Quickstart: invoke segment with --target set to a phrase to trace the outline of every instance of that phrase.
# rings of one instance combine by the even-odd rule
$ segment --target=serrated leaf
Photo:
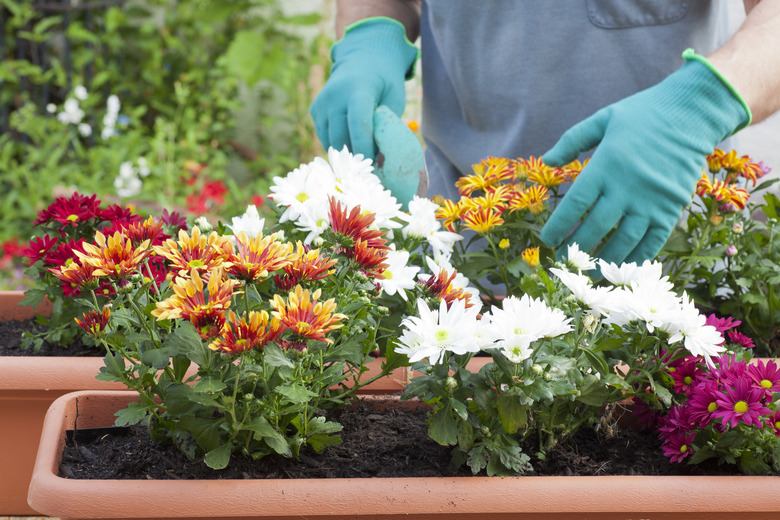
[[[295,367],[291,360],[289,360],[283,350],[277,345],[273,343],[268,343],[263,350],[263,355],[266,362],[268,365],[276,367]]]
[[[216,393],[220,392],[228,386],[220,379],[215,377],[209,376],[205,376],[195,383],[192,387],[194,391],[199,392],[212,393]]]
[[[278,454],[287,457],[292,457],[292,452],[286,439],[269,423],[265,417],[256,417],[252,422],[244,426],[244,429],[254,432],[253,436],[255,440],[262,440]]]
[[[309,437],[307,440],[307,444],[309,444],[315,452],[320,453],[327,447],[340,445],[342,443],[342,439],[338,436],[330,435],[322,433],[318,433]]]
[[[145,405],[137,402],[132,402],[128,404],[127,408],[117,411],[114,415],[116,416],[115,425],[120,426],[133,425],[138,423],[145,419],[148,409]]]
[[[273,390],[285,397],[287,402],[292,403],[307,403],[313,398],[318,396],[318,394],[300,385],[294,384],[292,385],[278,386]]]

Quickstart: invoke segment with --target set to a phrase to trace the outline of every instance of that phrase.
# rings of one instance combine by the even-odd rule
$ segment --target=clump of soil
[[[381,408],[360,404],[334,414],[332,418],[344,426],[341,445],[328,448],[321,454],[305,452],[299,461],[277,457],[268,457],[255,461],[234,456],[225,470],[212,470],[200,461],[190,461],[174,447],[154,444],[143,426],[119,429],[119,436],[103,432],[94,439],[69,440],[64,453],[60,473],[63,477],[81,479],[241,479],[469,476],[472,472],[466,467],[452,469],[450,448],[438,445],[427,436],[426,410],[390,407]],[[573,438],[555,448],[544,461],[533,459],[534,475],[648,475],[739,474],[735,467],[691,466],[670,463],[662,454],[657,436],[650,432],[637,432],[626,428],[609,440],[589,430],[582,430]],[[534,452],[533,442],[523,449],[530,454]]]
[[[26,320],[18,320],[0,321],[0,356],[72,356],[76,357],[101,356],[106,354],[99,348],[85,345],[77,341],[73,344],[66,347],[56,344],[44,343],[37,352],[31,347],[26,349],[22,348],[22,332],[41,332],[45,330],[45,326],[38,324],[33,317]]]

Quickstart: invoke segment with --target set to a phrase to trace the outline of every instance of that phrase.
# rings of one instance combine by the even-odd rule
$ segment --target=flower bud
[[[458,385],[458,381],[453,377],[451,376],[446,378],[444,383],[445,387],[451,390],[457,389]]]
[[[742,222],[737,222],[733,224],[732,228],[732,232],[736,234],[741,234],[744,230],[744,226]]]
[[[544,371],[542,366],[538,364],[534,364],[531,368],[532,373],[536,376],[541,376],[544,372]]]
[[[738,250],[735,245],[731,244],[727,248],[725,252],[726,255],[731,257],[735,256],[738,252]]]
[[[550,382],[552,379],[552,375],[549,373],[545,373],[543,376],[543,380],[546,382]]]
[[[716,214],[712,214],[710,218],[710,222],[714,225],[716,226],[722,223],[723,219],[722,215]]]

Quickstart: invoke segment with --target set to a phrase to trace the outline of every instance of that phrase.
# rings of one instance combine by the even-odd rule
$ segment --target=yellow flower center
[[[686,452],[688,448],[685,444],[680,447],[680,451],[681,453],[685,453]]]
[[[734,411],[738,413],[744,413],[748,411],[748,406],[746,402],[744,401],[739,401],[734,404]]]
[[[199,268],[197,267],[202,267],[205,265],[203,261],[199,259],[194,259],[190,261],[186,264],[190,267],[194,267]]]
[[[443,329],[440,329],[435,332],[434,336],[436,341],[438,342],[442,342],[446,341],[449,337],[449,333],[448,331]]]
[[[390,270],[386,270],[382,272],[382,275],[388,280],[393,278],[393,275],[391,271]]]
[[[708,406],[707,408],[708,412],[714,412],[717,408],[717,403],[715,402],[711,402]]]
[[[683,378],[683,382],[687,385],[690,385],[692,381],[692,379],[690,376],[686,376]]]
[[[68,216],[66,220],[71,221],[69,222],[74,222],[78,220],[78,216],[74,214],[72,214]]]
[[[296,199],[300,202],[304,202],[310,198],[308,194],[304,192],[300,192],[296,197]]]
[[[768,380],[765,379],[760,382],[760,386],[767,389],[772,387],[772,382]]]

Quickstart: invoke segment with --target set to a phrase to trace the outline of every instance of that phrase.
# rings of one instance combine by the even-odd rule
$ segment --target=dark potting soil
[[[425,409],[410,410],[405,408],[368,406],[362,403],[334,414],[333,419],[344,426],[341,445],[327,448],[323,454],[305,452],[299,461],[278,457],[267,457],[256,461],[234,456],[224,470],[212,470],[200,461],[191,461],[174,447],[156,444],[150,439],[145,427],[115,428],[119,434],[101,432],[93,440],[67,441],[59,473],[65,478],[84,479],[245,479],[470,476],[472,472],[466,467],[450,469],[451,449],[437,444],[428,437]],[[736,468],[727,466],[671,464],[661,451],[660,444],[655,434],[624,429],[609,439],[586,429],[554,449],[544,461],[533,459],[534,475],[651,475],[740,474]],[[530,455],[534,450],[532,443],[523,450]]]
[[[106,354],[100,349],[77,342],[67,347],[56,344],[43,343],[39,351],[35,352],[32,347],[24,349],[21,342],[23,332],[38,332],[43,331],[45,327],[37,323],[34,318],[24,320],[0,321],[0,357],[5,356],[72,356],[77,357],[102,356]]]

